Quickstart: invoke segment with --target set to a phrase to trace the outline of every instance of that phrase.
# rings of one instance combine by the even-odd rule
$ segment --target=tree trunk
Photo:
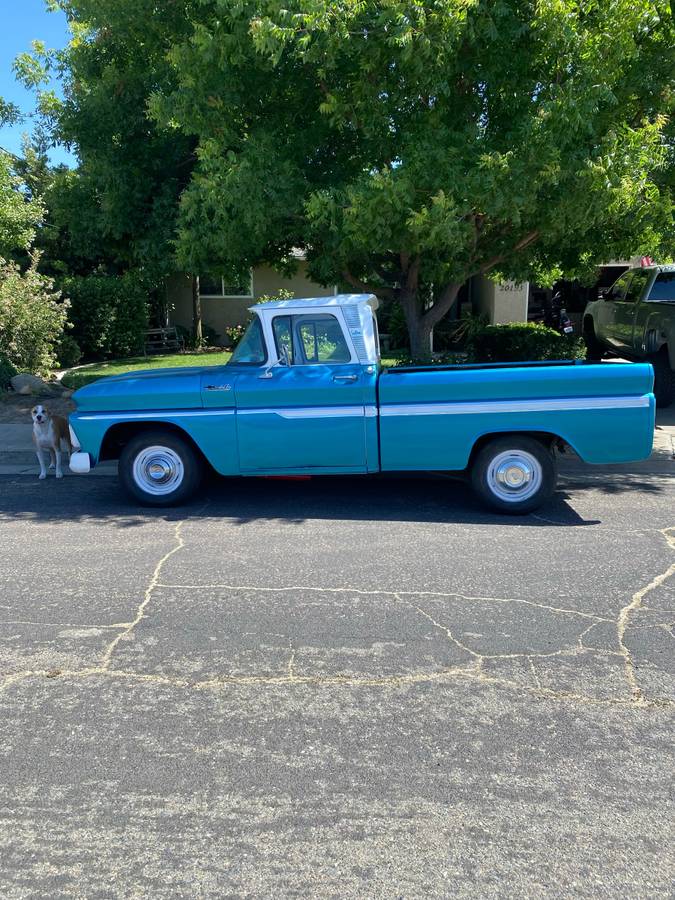
[[[200,348],[203,338],[201,301],[199,286],[199,276],[192,276],[192,294],[193,316],[193,334],[196,346]]]
[[[433,327],[426,323],[423,316],[414,316],[413,321],[407,320],[408,329],[410,341],[411,358],[422,361],[431,359],[433,335]]]
[[[447,285],[440,293],[433,305],[428,310],[422,310],[420,302],[416,292],[403,291],[399,299],[404,313],[409,334],[411,355],[414,359],[423,361],[431,358],[433,347],[433,333],[435,325],[450,311],[456,299],[461,285],[457,283]]]

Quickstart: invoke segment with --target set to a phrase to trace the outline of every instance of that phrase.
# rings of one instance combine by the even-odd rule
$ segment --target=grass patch
[[[184,353],[133,357],[125,359],[110,360],[92,364],[63,375],[62,384],[69,389],[76,389],[104,377],[123,374],[129,372],[141,370],[187,366],[214,366],[227,364],[232,354],[228,351],[212,352],[188,352]],[[391,355],[381,360],[384,368],[395,366],[400,358]]]
[[[177,367],[223,365],[229,361],[231,354],[228,350],[219,352],[197,352],[133,357],[125,359],[112,360],[100,362],[71,372],[63,376],[62,383],[66,388],[77,389],[100,378],[142,370]]]

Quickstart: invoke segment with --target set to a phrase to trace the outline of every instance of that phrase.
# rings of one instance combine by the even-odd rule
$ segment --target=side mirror
[[[261,379],[269,379],[273,377],[272,369],[279,367],[288,367],[290,364],[288,350],[284,347],[281,352],[280,358],[269,362],[262,374],[258,376]]]
[[[610,288],[604,287],[598,289],[598,300],[607,300],[610,295]]]

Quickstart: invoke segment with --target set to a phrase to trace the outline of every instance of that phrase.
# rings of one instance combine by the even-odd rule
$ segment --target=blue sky
[[[61,12],[48,12],[43,0],[0,0],[0,96],[16,104],[25,113],[30,113],[34,107],[33,96],[16,81],[12,69],[12,62],[19,53],[31,50],[31,40],[38,39],[44,41],[48,48],[61,49],[67,44],[69,36],[65,14]],[[31,129],[31,124],[29,120],[17,126],[0,128],[0,146],[13,153],[21,153],[21,133]],[[53,162],[74,164],[75,160],[64,148],[54,148],[50,155]]]

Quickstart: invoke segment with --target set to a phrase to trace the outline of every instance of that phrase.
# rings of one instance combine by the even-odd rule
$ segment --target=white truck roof
[[[271,309],[300,309],[305,308],[341,307],[359,305],[368,305],[374,310],[378,308],[380,301],[372,294],[336,294],[338,295],[274,301],[249,307],[249,311],[256,312]]]
[[[248,308],[261,320],[268,348],[274,347],[274,339],[272,331],[272,320],[279,311],[295,314],[311,311],[332,314],[342,322],[352,346],[352,359],[361,363],[374,364],[379,361],[379,345],[375,315],[379,303],[374,294],[340,294],[331,296],[303,298],[258,304]]]

